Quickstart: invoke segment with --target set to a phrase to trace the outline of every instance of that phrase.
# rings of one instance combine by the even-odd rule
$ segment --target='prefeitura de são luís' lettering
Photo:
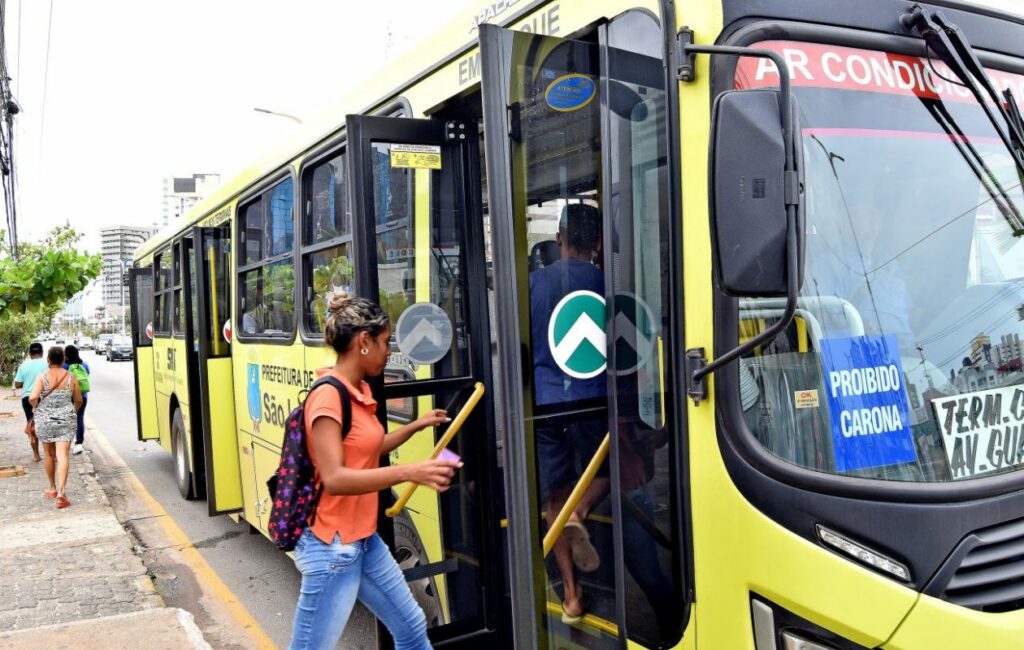
[[[1012,386],[966,394],[944,397],[932,400],[937,422],[941,429],[941,437],[953,479],[964,479],[994,473],[1024,463],[1024,387]]]

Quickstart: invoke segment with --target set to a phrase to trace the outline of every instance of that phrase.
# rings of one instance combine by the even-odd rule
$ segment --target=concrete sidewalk
[[[0,389],[0,568],[5,592],[0,600],[0,648],[137,648],[142,640],[147,648],[210,648],[188,612],[164,606],[143,563],[135,553],[129,536],[120,523],[97,480],[87,441],[87,452],[72,457],[66,494],[72,505],[60,511],[42,492],[47,487],[43,463],[33,463],[29,444],[23,432],[24,420],[19,397],[9,388]]]

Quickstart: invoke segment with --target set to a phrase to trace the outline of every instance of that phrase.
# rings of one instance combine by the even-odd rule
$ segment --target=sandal
[[[600,556],[590,540],[589,534],[586,528],[581,522],[570,521],[565,524],[562,534],[570,545],[573,563],[581,570],[585,572],[592,572],[600,567]]]
[[[65,497],[59,495],[56,499],[56,508],[60,509],[68,507],[71,505],[69,500]]]
[[[57,497],[59,493],[55,490],[44,490],[43,494],[47,498],[53,499]]]
[[[573,625],[580,623],[585,615],[589,605],[590,598],[588,592],[583,592],[581,611],[577,614],[572,614],[567,611],[565,601],[562,602],[562,611],[561,620],[564,624]]]

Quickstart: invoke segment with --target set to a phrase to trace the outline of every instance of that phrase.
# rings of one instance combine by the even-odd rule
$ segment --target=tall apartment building
[[[157,229],[165,227],[184,214],[201,200],[210,194],[220,183],[220,174],[194,174],[186,177],[167,177],[163,178],[162,191],[163,197],[160,221],[154,224]]]
[[[1021,360],[1024,355],[1024,351],[1018,334],[1014,333],[1002,335],[999,342],[996,346],[996,352],[997,362],[1000,366],[1011,363],[1016,360]]]
[[[103,260],[102,279],[102,301],[104,305],[120,307],[122,299],[122,285],[126,276],[123,267],[123,261],[131,259],[136,249],[154,234],[154,230],[150,228],[123,225],[100,229],[101,245],[101,252]],[[123,298],[127,302],[127,292]]]

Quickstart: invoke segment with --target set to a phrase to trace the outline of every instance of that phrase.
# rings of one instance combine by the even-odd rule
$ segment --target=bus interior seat
[[[529,270],[532,271],[549,266],[559,259],[561,254],[556,240],[546,240],[537,243],[532,247],[529,258]]]

